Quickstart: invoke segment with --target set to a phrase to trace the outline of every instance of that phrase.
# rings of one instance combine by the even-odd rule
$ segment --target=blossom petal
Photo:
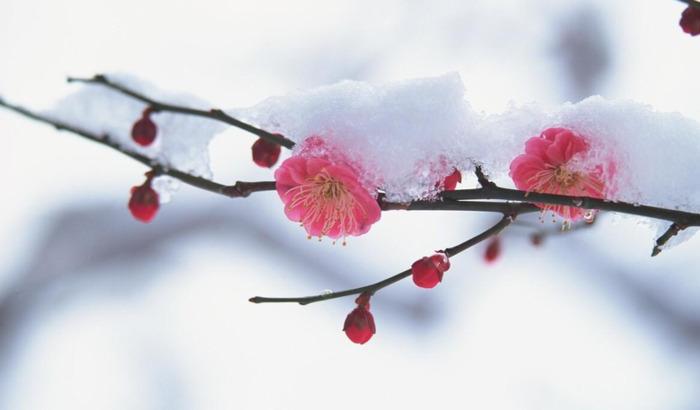
[[[568,162],[574,155],[588,150],[588,144],[580,137],[569,131],[570,132],[561,132],[555,135],[554,141],[547,150],[546,153],[547,157],[552,164],[557,166]]]
[[[526,141],[525,146],[525,153],[541,158],[546,158],[546,149],[550,146],[552,142],[540,137],[532,137]]]
[[[541,159],[533,155],[523,154],[517,157],[511,162],[510,169],[510,175],[518,189],[527,191],[531,191],[536,184],[537,174],[547,170],[547,164]]]

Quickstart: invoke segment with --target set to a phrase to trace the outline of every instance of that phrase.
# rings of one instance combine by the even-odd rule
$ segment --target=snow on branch
[[[302,225],[307,235],[337,239],[366,234],[383,213],[390,210],[492,212],[504,215],[496,225],[460,244],[419,259],[407,270],[375,283],[339,292],[296,298],[251,297],[251,303],[292,302],[304,304],[358,294],[357,307],[348,317],[346,332],[352,340],[363,344],[374,333],[374,322],[369,310],[369,299],[378,291],[411,275],[416,286],[431,288],[439,284],[450,265],[449,258],[486,239],[494,238],[520,215],[539,211],[562,219],[565,225],[578,221],[591,222],[598,212],[609,211],[624,215],[646,217],[660,231],[651,256],[693,234],[700,225],[700,180],[690,173],[700,155],[700,124],[677,113],[662,113],[638,103],[592,97],[575,104],[547,108],[534,104],[514,106],[504,113],[491,114],[479,112],[470,106],[461,78],[456,74],[378,85],[351,81],[268,99],[252,107],[227,110],[212,109],[208,103],[188,95],[166,93],[133,77],[97,75],[86,79],[68,79],[84,86],[46,112],[35,112],[0,99],[0,106],[23,116],[111,148],[149,167],[144,184],[133,188],[129,207],[134,217],[146,223],[155,216],[166,190],[156,180],[166,176],[201,189],[230,197],[244,197],[259,191],[277,191],[289,219]],[[274,171],[274,181],[238,182],[229,186],[215,181],[209,166],[209,142],[229,125],[259,137],[252,147],[254,163],[271,169],[279,159],[281,145],[292,152]],[[474,171],[480,188],[455,189],[464,171]]]

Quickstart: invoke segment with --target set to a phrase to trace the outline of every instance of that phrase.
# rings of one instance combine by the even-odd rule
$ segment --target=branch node
[[[264,191],[272,191],[276,190],[276,182],[274,181],[246,182],[242,181],[237,181],[234,185],[224,186],[218,191],[224,195],[233,198],[244,198],[255,192]]]

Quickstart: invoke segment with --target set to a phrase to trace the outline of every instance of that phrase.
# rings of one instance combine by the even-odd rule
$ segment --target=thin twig
[[[253,303],[297,303],[301,305],[306,305],[311,303],[364,293],[374,294],[378,291],[411,275],[412,271],[409,269],[395,275],[373,284],[337,292],[325,293],[313,296],[280,298],[262,297],[258,296],[248,299]],[[453,247],[442,250],[448,257],[452,257],[492,236],[496,235],[513,222],[515,215],[505,215],[499,222],[490,228],[470,239]]]
[[[488,179],[484,173],[480,164],[475,167],[475,173],[477,177],[477,179],[482,188],[488,189],[492,189],[497,188],[497,185],[493,182]]]
[[[664,246],[672,237],[677,235],[681,231],[687,228],[687,226],[676,223],[673,223],[657,240],[651,254],[652,257],[656,256],[662,252]]]
[[[104,75],[96,75],[91,78],[76,78],[68,77],[67,82],[75,82],[101,85],[138,100],[148,105],[155,112],[161,111],[177,113],[201,117],[223,122],[256,135],[268,141],[290,149],[296,144],[294,142],[279,134],[269,132],[237,119],[227,114],[223,111],[219,109],[201,110],[167,103],[155,100],[109,79]]]
[[[676,0],[688,5],[688,6],[700,9],[700,2],[692,0]]]
[[[20,106],[9,103],[0,98],[0,106],[33,120],[52,126],[57,130],[69,132],[113,149],[155,170],[156,174],[170,176],[192,186],[208,191],[234,198],[247,196],[254,192],[275,190],[275,181],[251,182],[238,181],[233,185],[228,186],[172,168],[153,159],[125,148],[105,135],[100,136],[75,126],[30,111]]]

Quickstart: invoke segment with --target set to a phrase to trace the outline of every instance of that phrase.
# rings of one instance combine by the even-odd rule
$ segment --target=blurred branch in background
[[[553,50],[553,58],[560,63],[564,80],[565,95],[568,100],[578,101],[592,95],[602,94],[601,88],[610,69],[612,56],[606,27],[602,20],[601,11],[591,5],[586,4],[573,8],[564,18],[559,27],[559,36]]]
[[[300,246],[298,242],[278,234],[276,227],[265,221],[257,210],[231,212],[230,208],[216,207],[201,213],[201,207],[192,207],[193,211],[177,211],[161,219],[160,223],[147,226],[128,220],[124,209],[96,205],[63,209],[49,216],[45,232],[28,258],[29,263],[11,276],[16,279],[0,293],[0,356],[10,354],[14,337],[21,332],[23,326],[33,321],[42,314],[41,306],[57,307],[61,300],[70,299],[74,292],[80,292],[87,284],[103,279],[100,275],[114,275],[115,270],[105,269],[110,266],[119,266],[117,282],[126,287],[140,287],[154,279],[154,272],[142,268],[152,261],[164,263],[163,253],[177,251],[183,240],[202,234],[217,238],[221,241],[245,241],[249,245],[275,250],[275,255],[284,259],[287,266],[299,266],[293,271],[302,273],[308,277],[293,280],[315,282],[324,287],[342,288],[352,286],[353,273],[372,269],[354,261],[342,263],[317,257],[308,247]],[[436,312],[426,300],[404,300],[386,294],[384,302],[388,309],[419,323],[428,323],[434,320]]]
[[[119,275],[115,280],[127,289],[144,286],[154,279],[155,272],[143,268],[153,261],[162,263],[164,253],[175,251],[191,237],[202,234],[220,241],[244,240],[252,245],[273,248],[289,263],[300,268],[295,270],[308,276],[299,279],[319,287],[349,287],[354,272],[372,268],[354,263],[338,263],[315,257],[307,248],[278,234],[276,227],[263,223],[246,211],[233,212],[225,207],[211,209],[206,212],[177,211],[157,224],[146,227],[136,223],[124,223],[125,210],[96,205],[62,210],[49,217],[52,222],[28,259],[29,263],[12,276],[17,279],[0,295],[0,356],[3,364],[12,351],[12,342],[27,324],[39,322],[48,309],[60,309],[60,305],[90,287],[90,283],[103,280],[103,275]],[[687,353],[695,355],[700,352],[700,314],[677,306],[673,295],[643,281],[639,272],[632,273],[609,255],[589,248],[584,252],[579,251],[586,246],[577,242],[576,236],[552,226],[543,227],[532,220],[518,222],[520,229],[508,231],[505,236],[534,231],[547,236],[554,235],[561,236],[558,250],[565,249],[566,255],[559,255],[571,263],[587,265],[585,280],[604,291],[613,290],[639,318],[662,338],[686,349]],[[409,314],[419,328],[425,330],[428,324],[437,319],[435,306],[453,303],[445,298],[405,299],[388,294],[383,296],[384,304],[401,316]],[[595,229],[596,224],[573,225],[573,231]],[[122,269],[112,270],[108,266],[117,266]],[[539,252],[549,252],[545,245]]]

